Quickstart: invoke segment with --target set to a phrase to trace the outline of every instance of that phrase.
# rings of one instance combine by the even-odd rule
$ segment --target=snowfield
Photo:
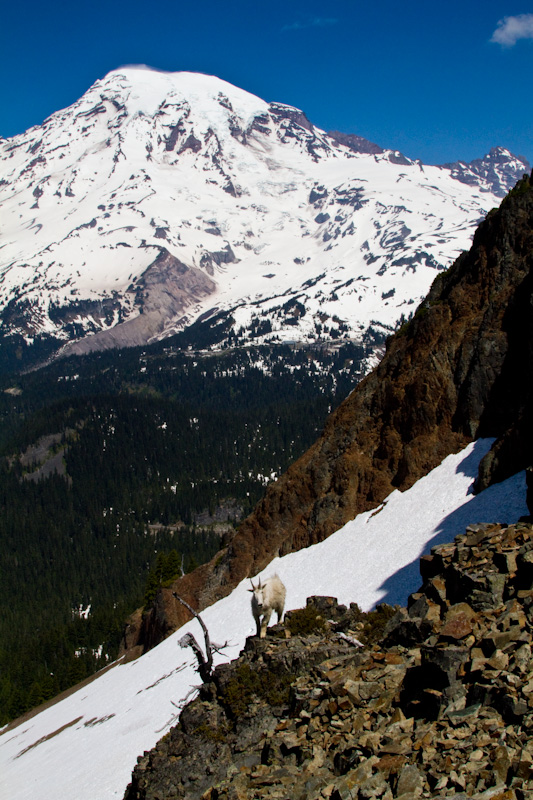
[[[113,71],[93,85],[77,102],[21,135],[0,142],[0,331],[31,338],[41,333],[66,341],[97,335],[81,347],[139,344],[166,336],[218,311],[234,317],[233,334],[258,338],[257,321],[270,322],[259,341],[313,341],[319,337],[361,337],[372,326],[390,330],[422,300],[439,270],[447,268],[470,243],[476,226],[529,166],[501,147],[480,161],[484,169],[428,166],[389,150],[376,153],[356,152],[312,125],[300,110],[266,102],[215,77],[190,73],[165,73],[128,67]]]
[[[177,640],[190,630],[200,643],[204,641],[199,624],[193,620],[137,661],[115,667],[55,705],[0,735],[0,797],[10,800],[108,800],[122,798],[138,756],[154,745],[176,722],[179,708],[192,696],[199,681],[190,649],[181,650]],[[480,440],[448,459],[404,493],[395,490],[378,508],[360,515],[322,543],[272,561],[261,577],[277,572],[287,587],[287,610],[302,607],[311,594],[335,595],[341,603],[357,602],[364,611],[381,602],[405,604],[408,595],[419,587],[418,558],[435,544],[449,541],[469,524],[479,522],[514,522],[527,513],[524,472],[476,496],[471,492],[479,461],[490,447],[492,440]],[[226,658],[235,658],[255,628],[250,606],[249,581],[243,581],[230,595],[201,613],[214,642],[229,642]],[[226,659],[218,655],[217,663]]]

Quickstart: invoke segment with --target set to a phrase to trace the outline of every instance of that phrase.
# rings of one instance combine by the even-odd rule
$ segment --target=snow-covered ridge
[[[448,266],[469,243],[476,224],[528,166],[502,149],[488,164],[428,167],[391,151],[358,152],[313,126],[300,110],[276,102],[270,104],[215,77],[191,73],[167,73],[129,67],[113,71],[93,85],[79,101],[21,135],[0,143],[0,332],[22,334],[27,340],[44,333],[66,341],[97,334],[90,347],[143,343],[168,335],[218,311],[233,315],[232,335],[262,341],[362,336],[371,325],[388,331],[424,297],[437,271]],[[78,349],[88,349],[88,339]]]
[[[0,796],[20,800],[57,800],[108,800],[122,798],[138,756],[155,744],[176,721],[181,703],[191,696],[191,688],[199,683],[190,650],[178,649],[178,640],[188,629],[203,642],[198,622],[192,621],[137,661],[113,668],[67,698],[30,719],[0,734]],[[364,513],[319,544],[274,560],[262,575],[278,572],[287,588],[287,610],[304,606],[307,595],[320,594],[336,596],[341,603],[357,602],[364,611],[383,601],[404,604],[409,594],[419,587],[418,557],[432,546],[451,540],[473,522],[514,522],[527,512],[524,472],[473,496],[472,485],[480,460],[492,444],[490,440],[479,440],[461,453],[447,457],[442,464],[404,493],[395,490],[377,509]],[[247,637],[255,632],[246,580],[228,596],[201,613],[214,642],[230,641],[227,657],[236,658]]]

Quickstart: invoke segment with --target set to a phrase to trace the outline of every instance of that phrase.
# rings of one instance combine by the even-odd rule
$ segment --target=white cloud
[[[282,26],[282,32],[306,29],[312,27],[329,27],[337,24],[339,19],[333,18],[314,17],[303,22],[296,22]]]
[[[528,14],[522,14],[515,16],[505,17],[497,23],[497,27],[492,36],[490,41],[500,44],[506,47],[513,47],[519,39],[533,39],[533,14]]]

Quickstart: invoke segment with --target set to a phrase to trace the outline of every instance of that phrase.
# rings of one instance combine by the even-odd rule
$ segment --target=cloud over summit
[[[514,46],[519,39],[533,39],[533,13],[505,17],[497,22],[497,27],[490,40],[503,46],[508,47]]]
[[[300,21],[284,25],[281,30],[284,32],[299,30],[315,27],[328,27],[336,25],[339,19],[333,18],[313,17],[304,21]]]

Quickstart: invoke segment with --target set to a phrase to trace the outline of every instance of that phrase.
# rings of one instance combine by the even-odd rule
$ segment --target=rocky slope
[[[338,607],[333,598],[311,598],[305,611],[290,614],[285,627],[272,628],[266,640],[250,639],[238,660],[218,668],[197,699],[184,709],[179,724],[150,752],[139,758],[125,800],[230,800],[290,798],[345,800],[455,797],[488,800],[526,800],[533,792],[533,525],[520,522],[515,525],[474,525],[450,544],[437,546],[420,562],[424,586],[410,597],[407,610],[380,608],[365,618],[356,607]]]
[[[448,272],[440,274],[412,320],[401,328],[388,342],[387,352],[377,368],[361,382],[327,422],[321,438],[278,480],[269,486],[264,498],[213,562],[181,580],[179,590],[195,608],[202,608],[229,592],[240,580],[263,569],[276,554],[284,554],[324,539],[362,511],[376,507],[394,489],[406,489],[450,454],[478,436],[496,437],[494,446],[481,465],[477,488],[481,489],[530,465],[532,448],[532,404],[530,376],[533,370],[533,310],[532,297],[533,235],[533,182],[527,175],[478,228],[470,251],[459,258]],[[133,621],[127,645],[150,647],[186,618],[172,619],[168,597],[162,591],[150,616]]]
[[[371,327],[387,331],[425,295],[437,271],[444,268],[468,245],[477,222],[528,169],[528,163],[500,147],[474,165],[427,166],[378,147],[358,137],[320,131],[298,109],[260,99],[214,77],[189,73],[166,73],[132,67],[116,70],[94,84],[78,102],[17,137],[0,141],[0,237],[0,330],[4,347],[53,351],[68,343],[65,353],[141,344],[181,331],[195,321],[221,315],[228,324],[224,342],[360,337]]]

